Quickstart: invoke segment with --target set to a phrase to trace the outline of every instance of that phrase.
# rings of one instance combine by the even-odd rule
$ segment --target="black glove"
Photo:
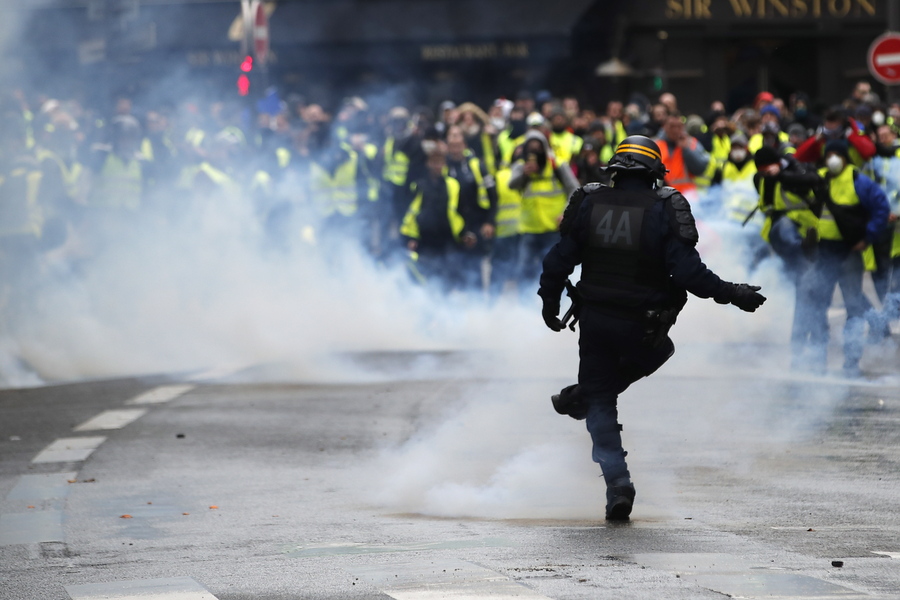
[[[742,284],[727,283],[725,288],[721,293],[714,297],[715,302],[722,304],[732,304],[744,311],[749,312],[753,312],[763,304],[766,300],[764,296],[758,293],[761,287],[742,283]]]
[[[558,316],[559,312],[559,303],[553,304],[545,301],[543,305],[542,316],[547,327],[554,331],[558,332],[565,328]]]

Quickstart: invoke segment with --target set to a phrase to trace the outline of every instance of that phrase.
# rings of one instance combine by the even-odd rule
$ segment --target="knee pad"
[[[580,391],[579,385],[575,384],[562,389],[559,394],[553,395],[551,398],[553,406],[557,413],[569,416],[577,420],[582,420],[586,418],[588,405]]]

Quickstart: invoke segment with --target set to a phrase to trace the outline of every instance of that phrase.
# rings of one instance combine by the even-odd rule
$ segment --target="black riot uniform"
[[[667,173],[655,142],[643,136],[630,136],[621,142],[608,166],[612,174],[612,185],[590,184],[573,193],[560,227],[561,239],[544,258],[539,290],[546,325],[557,332],[564,327],[558,318],[561,294],[575,266],[581,264],[581,277],[577,285],[580,361],[577,385],[568,387],[552,398],[557,412],[585,421],[593,442],[592,459],[600,464],[607,486],[606,519],[627,519],[633,506],[634,489],[625,460],[617,414],[617,396],[637,380],[654,372],[674,354],[674,346],[667,333],[687,299],[687,292],[752,312],[765,301],[754,286],[725,282],[704,265],[695,247],[699,237],[687,200],[673,188],[656,189],[656,182]]]

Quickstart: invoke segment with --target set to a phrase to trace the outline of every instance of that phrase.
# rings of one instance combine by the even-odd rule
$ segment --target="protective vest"
[[[283,169],[287,168],[290,164],[292,155],[290,150],[287,148],[281,146],[276,148],[275,152],[277,161],[279,168]]]
[[[711,186],[717,171],[723,168],[725,161],[710,156],[710,159],[703,173],[694,177],[694,182],[698,188],[705,189]]]
[[[498,143],[501,153],[501,163],[505,166],[511,164],[514,150],[525,141],[525,134],[515,138],[511,138],[508,131],[503,131],[498,137]]]
[[[825,240],[845,241],[852,245],[855,244],[865,236],[865,228],[867,217],[860,203],[855,187],[856,168],[849,164],[838,176],[831,176],[827,169],[821,169],[819,173],[828,180],[828,193],[832,203],[826,202],[818,222],[818,234],[820,239]]]
[[[522,208],[522,197],[520,191],[509,188],[509,183],[511,176],[511,170],[507,167],[498,171],[496,175],[496,186],[498,198],[498,208],[496,216],[496,238],[502,238],[511,237],[518,234]]]
[[[481,158],[489,174],[493,175],[496,174],[497,168],[494,146],[491,136],[487,132],[482,132],[480,136],[480,140],[482,148]]]
[[[522,206],[519,233],[530,234],[535,234],[552,232],[557,230],[559,221],[565,209],[568,199],[564,188],[556,176],[553,162],[548,160],[542,173],[538,176],[532,176],[522,191]]]
[[[252,177],[248,188],[248,192],[260,194],[264,196],[271,195],[273,192],[273,177],[267,172],[260,169],[255,172]]]
[[[560,133],[551,132],[549,142],[555,156],[559,163],[569,163],[575,155],[579,153],[583,145],[583,139],[566,130]]]
[[[763,146],[764,140],[762,133],[756,133],[749,138],[748,145],[748,152],[753,155]],[[789,144],[790,140],[789,135],[783,131],[779,131],[778,136],[779,142],[782,144]],[[784,149],[786,153],[794,153],[795,149],[792,147]]]
[[[23,235],[41,236],[44,220],[42,212],[38,203],[38,196],[42,173],[36,168],[21,166],[12,170],[5,176],[0,176],[0,237]]]
[[[184,141],[190,146],[196,148],[200,148],[202,145],[206,136],[206,132],[202,129],[193,125],[185,133]]]
[[[607,139],[610,140],[610,144],[614,147],[628,136],[627,132],[623,123],[621,120],[616,120],[611,129],[607,134]]]
[[[377,157],[378,149],[374,144],[368,143],[364,146],[364,153],[367,160],[363,162],[367,183],[367,199],[373,203],[378,200],[381,181],[377,174],[373,173],[371,166]]]
[[[485,179],[481,167],[481,161],[471,150],[464,150],[468,166],[476,182],[478,192],[477,201],[479,208],[486,210],[490,210],[490,201],[485,184]]]
[[[148,161],[155,161],[156,159],[152,141],[149,137],[145,137],[142,141],[140,150],[143,157]],[[177,156],[177,150],[175,146],[167,136],[163,136],[160,141],[167,151],[171,159]]]
[[[357,153],[349,148],[346,144],[341,144],[349,155],[348,159],[338,166],[332,175],[314,161],[310,166],[311,180],[311,195],[318,205],[323,216],[328,216],[337,212],[345,216],[353,215],[357,211],[358,203],[357,176],[359,159]]]
[[[665,181],[667,186],[673,187],[683,194],[695,191],[697,187],[693,177],[688,171],[684,161],[683,151],[681,147],[677,146],[671,152],[667,141],[661,140],[658,144],[661,154],[661,159],[663,163],[669,171],[666,176]],[[696,140],[691,143],[696,145]]]
[[[88,200],[88,205],[93,207],[106,208],[136,210],[140,208],[143,182],[142,166],[137,159],[132,159],[126,162],[117,154],[110,152],[107,156],[101,169],[94,181]]]
[[[755,163],[750,159],[740,168],[731,161],[727,161],[722,168],[722,200],[726,218],[742,224],[749,214],[757,207],[758,201],[757,191],[753,183],[753,177],[757,171]]]
[[[808,229],[818,229],[818,219],[801,196],[793,192],[784,190],[780,181],[775,181],[771,191],[769,190],[770,182],[763,177],[760,181],[759,198],[759,209],[766,217],[761,232],[761,237],[768,243],[773,223],[783,216],[789,218],[798,227],[801,237],[805,237]]]
[[[578,286],[584,297],[601,304],[624,308],[631,308],[645,304],[653,297],[669,291],[669,278],[662,259],[646,246],[646,233],[647,215],[655,204],[663,201],[653,192],[624,191],[603,187],[584,198],[591,203],[590,222],[587,244],[583,257],[581,278]]]
[[[58,165],[65,186],[66,192],[69,197],[74,199],[77,197],[79,184],[83,171],[83,167],[80,163],[75,162],[70,166],[56,153],[44,148],[38,147],[35,151],[35,157],[39,163],[49,159]]]
[[[409,165],[409,158],[404,152],[394,149],[396,141],[394,137],[389,136],[386,140],[384,147],[384,166],[382,176],[384,180],[397,186],[405,186],[407,180]]]
[[[448,195],[447,210],[447,217],[453,237],[458,239],[463,230],[465,225],[463,218],[458,211],[460,185],[458,181],[445,175],[444,180]],[[410,238],[420,239],[418,216],[421,210],[423,195],[423,191],[417,191],[415,196],[408,209],[400,228],[400,233]]]
[[[721,163],[728,159],[731,149],[731,139],[727,136],[712,135],[712,148],[710,154],[712,158]]]
[[[239,192],[239,188],[236,182],[225,172],[214,167],[209,163],[205,161],[202,163],[184,168],[181,173],[179,183],[180,188],[198,192],[196,179],[198,175],[202,174],[218,188],[223,191],[229,194],[235,194]]]

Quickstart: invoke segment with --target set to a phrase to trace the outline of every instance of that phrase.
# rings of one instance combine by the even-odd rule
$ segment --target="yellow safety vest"
[[[496,158],[495,156],[494,145],[490,135],[486,132],[482,132],[480,138],[482,147],[483,161],[487,170],[491,175],[495,175],[497,170]]]
[[[368,160],[366,163],[366,175],[368,187],[367,194],[367,199],[372,202],[378,201],[380,186],[380,179],[373,173],[369,170],[368,166],[377,157],[378,149],[374,144],[367,143],[363,149]]]
[[[311,193],[314,200],[318,205],[323,216],[328,216],[337,212],[345,216],[351,216],[357,211],[358,203],[357,177],[358,167],[358,156],[356,152],[347,147],[343,148],[349,153],[349,158],[336,169],[332,176],[314,161],[310,167],[311,175]]]
[[[447,217],[453,237],[458,239],[465,226],[464,220],[458,211],[459,195],[460,187],[459,182],[449,176],[443,176],[444,181],[447,188],[448,197],[447,208]],[[420,235],[417,219],[420,213],[424,193],[418,190],[406,213],[400,228],[400,233],[410,238],[419,239]]]
[[[616,120],[611,131],[607,137],[610,144],[614,147],[618,145],[623,140],[628,136],[627,132],[623,123],[621,120]]]
[[[750,137],[748,144],[748,152],[753,156],[763,145],[763,133],[757,133]],[[780,143],[789,143],[790,139],[788,133],[779,130],[778,138]],[[794,153],[795,149],[791,148],[785,150],[786,153]]]
[[[38,147],[35,151],[35,156],[39,163],[47,159],[51,160],[57,164],[60,170],[67,195],[74,200],[77,195],[79,182],[83,172],[83,167],[80,163],[75,162],[70,166],[57,154],[44,148]]]
[[[24,234],[40,237],[42,232],[44,218],[38,202],[38,195],[42,174],[37,168],[31,169],[23,166],[14,169],[5,177],[0,175],[0,237],[20,235]],[[18,182],[20,189],[15,189]]]
[[[712,158],[721,163],[729,158],[731,147],[731,139],[727,136],[712,135],[712,148],[710,154]]]
[[[765,222],[761,231],[761,237],[768,243],[774,217],[781,213],[795,223],[799,230],[801,237],[805,237],[809,229],[818,229],[818,219],[803,198],[792,192],[783,190],[781,182],[775,182],[772,202],[772,206],[765,206],[764,201],[767,183],[765,178],[760,181],[760,193],[759,208],[766,216]]]
[[[552,162],[548,160],[543,172],[539,177],[532,177],[522,191],[522,207],[519,233],[536,234],[557,231],[559,221],[565,209],[568,199],[565,189],[555,175]]]
[[[408,156],[404,152],[397,150],[395,152],[394,147],[396,142],[395,138],[390,136],[385,140],[384,151],[384,165],[382,177],[384,180],[397,186],[404,186],[406,183],[410,161]]]
[[[226,173],[214,167],[206,161],[199,164],[186,167],[181,171],[178,188],[195,191],[195,178],[202,173],[218,188],[227,194],[234,195],[240,192],[238,184]]]
[[[749,214],[754,211],[758,203],[757,193],[753,183],[753,177],[757,171],[755,163],[749,159],[741,168],[731,161],[726,161],[722,167],[722,200],[724,205],[726,217],[731,220],[743,223]]]
[[[496,186],[498,197],[498,208],[496,216],[496,238],[502,238],[511,237],[518,234],[522,208],[522,196],[520,192],[509,187],[509,183],[511,176],[511,170],[508,166],[499,170],[496,175]]]
[[[503,131],[498,137],[498,145],[501,151],[501,161],[503,166],[511,165],[512,160],[512,156],[516,148],[525,141],[525,134],[516,138],[511,138],[508,131]]]
[[[190,128],[189,128],[185,134],[185,142],[189,145],[195,148],[201,147],[207,133],[201,128],[195,126]]]
[[[290,150],[284,147],[278,147],[275,151],[277,161],[279,168],[283,169],[288,167],[290,163],[292,155]]]
[[[583,139],[568,131],[564,131],[560,133],[551,132],[549,142],[556,158],[561,163],[569,163],[572,159],[581,149],[583,145]]]
[[[155,162],[156,158],[153,148],[152,141],[147,136],[142,140],[141,149],[141,153],[146,160]],[[168,151],[171,157],[177,156],[177,150],[172,142],[166,136],[161,139],[163,145]]]
[[[894,231],[891,254],[891,257],[894,258],[900,257],[900,220],[895,221],[894,227]]]
[[[110,152],[95,180],[88,198],[88,205],[92,207],[135,210],[139,209],[141,204],[143,177],[141,163],[136,159],[131,159],[127,163],[120,157],[114,153]]]
[[[837,176],[829,179],[829,191],[831,199],[836,205],[847,206],[854,206],[859,204],[859,198],[855,190],[854,180],[855,166],[847,165],[843,171]],[[822,213],[819,218],[817,228],[819,239],[826,240],[835,240],[839,241],[843,239],[834,216],[826,204],[823,208]],[[870,244],[862,253],[863,263],[867,271],[874,271],[876,267],[875,261],[874,250]],[[819,170],[820,176],[825,176],[828,172],[827,167]]]
[[[481,171],[481,160],[469,150],[465,150],[465,154],[467,158],[468,165],[473,174],[477,184],[478,194],[477,203],[482,210],[490,210],[490,201],[485,184],[483,175]]]

